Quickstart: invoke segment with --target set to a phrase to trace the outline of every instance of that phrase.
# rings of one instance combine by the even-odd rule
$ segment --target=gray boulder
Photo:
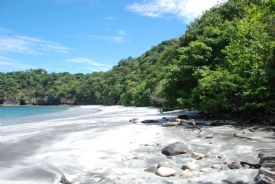
[[[167,156],[172,156],[176,155],[185,154],[189,151],[188,150],[185,144],[184,144],[180,142],[178,142],[165,146],[162,150],[162,154],[166,155]]]

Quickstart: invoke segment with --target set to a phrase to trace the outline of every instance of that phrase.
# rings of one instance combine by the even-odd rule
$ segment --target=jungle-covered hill
[[[208,112],[229,112],[258,111],[271,112],[275,110],[275,29],[275,0],[259,1],[261,0],[239,1],[230,0],[225,3],[214,7],[192,22],[183,36],[161,43],[137,58],[131,58],[123,59],[109,71],[88,74],[48,73],[43,69],[4,73],[0,73],[0,103],[21,104],[51,105],[66,104],[101,104],[110,105],[115,104],[139,106],[159,106],[187,108],[196,108]]]

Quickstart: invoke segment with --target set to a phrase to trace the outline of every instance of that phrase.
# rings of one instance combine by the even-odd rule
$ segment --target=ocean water
[[[9,125],[26,123],[30,123],[48,120],[55,119],[70,117],[77,116],[80,114],[80,111],[77,107],[61,106],[0,106],[0,122],[1,126],[5,126]],[[83,112],[82,108],[81,113],[86,113],[84,112],[86,111]]]

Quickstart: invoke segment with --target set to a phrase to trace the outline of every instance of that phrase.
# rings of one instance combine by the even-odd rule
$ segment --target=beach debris
[[[185,144],[184,144],[180,142],[175,142],[175,143],[165,146],[162,150],[162,154],[163,154],[167,156],[172,156],[176,155],[185,154],[189,151],[188,150]]]
[[[177,174],[176,170],[173,169],[168,167],[161,167],[157,169],[156,174],[157,175],[163,177],[177,176],[175,175]]]

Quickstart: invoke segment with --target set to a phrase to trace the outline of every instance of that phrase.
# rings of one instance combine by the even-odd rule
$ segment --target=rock
[[[165,177],[176,176],[176,170],[166,167],[161,167],[157,169],[156,173],[158,176]]]
[[[176,164],[173,162],[169,161],[165,161],[163,162],[159,162],[157,168],[164,167],[174,167]]]
[[[74,175],[63,174],[61,178],[60,183],[65,184],[72,184],[76,183],[76,179],[77,177],[78,176]]]
[[[184,178],[192,178],[193,176],[192,172],[188,169],[187,169],[183,171],[180,176]]]
[[[178,142],[165,146],[162,150],[162,154],[166,155],[167,156],[172,156],[182,154],[186,154],[188,151],[187,147],[185,146],[186,145],[180,142]]]
[[[183,165],[182,165],[181,169],[184,170],[188,169],[191,170],[195,170],[199,167],[196,163],[192,162],[188,162],[190,163],[187,163]]]
[[[128,121],[134,124],[138,123],[139,121],[138,120],[140,119],[136,118],[134,118]]]
[[[231,169],[240,169],[241,168],[241,164],[238,162],[233,162],[229,164],[228,163],[228,168]]]
[[[160,121],[154,120],[144,120],[142,121],[141,122],[141,123],[148,124],[158,123]]]
[[[191,155],[191,157],[197,160],[200,160],[204,158],[204,155],[200,153],[193,152]]]
[[[257,184],[274,184],[275,182],[275,157],[273,156],[265,157],[262,153],[262,155],[259,154],[260,161],[259,164],[262,164],[261,168],[259,170],[257,175],[254,180],[255,180]]]
[[[181,119],[183,119],[188,120],[189,118],[189,116],[187,115],[180,115],[176,118]]]
[[[147,168],[143,171],[154,173],[156,173],[157,169],[156,167],[150,167],[148,168]]]

